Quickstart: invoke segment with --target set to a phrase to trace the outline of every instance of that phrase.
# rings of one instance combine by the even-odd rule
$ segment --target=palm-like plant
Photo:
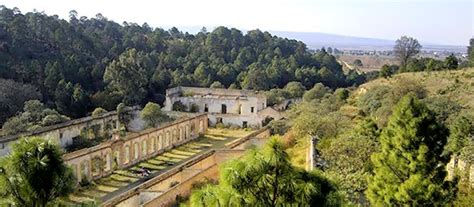
[[[253,149],[248,152],[243,158],[231,161],[223,165],[221,171],[220,184],[215,186],[209,185],[193,193],[191,197],[191,204],[194,206],[264,206],[301,205],[306,206],[311,205],[334,206],[339,204],[337,197],[336,188],[331,182],[316,172],[308,172],[296,168],[291,165],[289,158],[282,143],[276,138],[272,138],[266,146],[260,151]]]
[[[67,195],[71,191],[75,182],[72,172],[64,163],[61,157],[61,151],[58,146],[49,141],[36,137],[32,137],[27,139],[26,138],[19,141],[12,146],[12,153],[0,160],[1,171],[0,176],[0,196],[10,204],[17,206],[29,206],[36,207],[44,206],[56,200],[58,197]]]

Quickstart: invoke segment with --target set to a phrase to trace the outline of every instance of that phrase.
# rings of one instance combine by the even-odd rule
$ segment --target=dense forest
[[[219,27],[208,33],[205,28],[195,35],[181,32],[176,27],[167,31],[160,28],[153,28],[146,24],[141,25],[125,22],[121,24],[109,20],[98,13],[95,18],[79,17],[76,11],[70,11],[70,20],[65,20],[38,12],[21,13],[17,8],[10,9],[2,6],[0,10],[0,81],[0,123],[19,112],[26,100],[38,99],[50,108],[54,108],[60,113],[73,118],[84,116],[95,107],[102,107],[111,111],[121,102],[130,105],[142,105],[150,101],[161,103],[166,88],[180,85],[208,87],[212,84],[224,87],[258,90],[265,90],[276,87],[281,88],[291,81],[301,82],[307,89],[312,88],[314,84],[320,83],[333,88],[358,84],[364,81],[364,77],[354,72],[344,74],[341,66],[332,55],[323,50],[313,53],[301,42],[274,36],[269,33],[258,30],[249,31],[245,34],[234,28]]]

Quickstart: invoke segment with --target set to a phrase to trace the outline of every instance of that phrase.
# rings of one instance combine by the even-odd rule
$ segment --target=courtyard
[[[176,166],[189,160],[194,157],[203,153],[211,149],[217,149],[224,148],[225,144],[232,142],[232,141],[246,136],[253,132],[252,130],[238,129],[225,129],[209,128],[206,134],[190,142],[161,154],[141,162],[127,169],[114,171],[111,175],[101,178],[81,187],[67,198],[64,202],[69,205],[78,205],[90,202],[101,203],[121,194],[137,186],[150,179],[159,175]],[[148,175],[142,175],[144,171]]]

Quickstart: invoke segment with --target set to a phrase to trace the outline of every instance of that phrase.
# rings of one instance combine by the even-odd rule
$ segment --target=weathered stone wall
[[[471,186],[474,187],[474,164],[469,164],[469,163],[462,160],[457,160],[457,162],[456,163],[455,159],[451,159],[447,166],[448,175],[448,179],[453,179],[456,172],[456,171],[462,174],[462,179],[470,183]]]
[[[257,91],[245,90],[234,89],[214,88],[208,88],[192,87],[188,87],[178,86],[180,87],[171,88],[166,90],[166,94],[170,96],[194,95],[204,95],[211,94],[221,96],[259,96],[264,98],[265,97],[263,93]]]
[[[181,96],[167,97],[167,101],[165,107],[166,111],[171,111],[174,102],[179,101],[185,105],[189,109],[193,104],[199,107],[199,112],[206,112],[205,109],[206,107],[209,113],[223,113],[223,104],[227,114],[239,114],[246,115],[257,114],[258,111],[264,109],[265,105],[260,98],[256,97],[232,97],[224,96],[226,97],[218,96],[208,95],[206,96]],[[253,106],[253,112],[251,111]]]
[[[206,114],[202,114],[188,118],[177,120],[171,123],[163,125],[157,128],[153,128],[129,135],[123,138],[114,137],[113,139],[93,147],[80,150],[63,155],[65,161],[73,170],[75,175],[78,180],[86,179],[91,180],[99,178],[110,174],[115,169],[123,169],[168,150],[174,147],[190,141],[206,131],[208,126]]]
[[[53,141],[58,144],[63,148],[73,143],[73,138],[79,136],[86,130],[92,128],[98,128],[98,133],[103,134],[106,132],[111,134],[119,130],[119,124],[117,112],[113,111],[102,114],[96,118],[91,116],[72,120],[62,123],[46,127],[43,127],[37,130],[30,132],[22,133],[10,136],[0,137],[0,156],[4,156],[10,152],[11,147],[10,145],[20,138],[23,137],[39,136]],[[137,108],[131,108],[127,113],[135,114],[132,120],[139,118],[136,115],[138,112]]]
[[[259,112],[266,108],[266,98],[263,94],[251,91],[242,90],[220,89],[203,88],[183,87],[175,87],[167,90],[164,111],[172,111],[174,103],[178,101],[185,105],[188,109],[193,105],[198,107],[199,112],[208,113],[210,126],[213,126],[218,123],[222,123],[225,125],[233,125],[243,127],[261,127],[262,121],[265,117],[259,116]]]
[[[157,197],[160,199],[151,199],[150,201],[139,204],[145,207],[167,206],[171,206],[176,200],[176,196],[179,195],[184,196],[188,196],[191,192],[192,187],[194,183],[203,181],[208,180],[217,180],[219,172],[219,168],[217,164],[215,164],[205,169],[198,172],[193,176],[183,180],[181,183],[171,188],[162,194]]]
[[[232,126],[257,128],[262,127],[262,123],[263,119],[255,115],[246,115],[226,114],[208,114],[209,122],[210,126],[214,126],[218,123],[221,123],[226,126]]]

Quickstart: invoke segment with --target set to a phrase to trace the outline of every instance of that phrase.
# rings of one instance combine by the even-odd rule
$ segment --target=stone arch
[[[80,167],[81,171],[80,169],[80,179],[83,180],[89,180],[90,176],[89,160],[85,160],[81,162]]]
[[[199,122],[199,133],[204,133],[204,124],[202,118]]]
[[[158,151],[162,149],[164,145],[164,142],[163,135],[164,134],[160,133],[157,138],[157,149]]]
[[[185,139],[189,139],[190,137],[189,128],[190,130],[189,124],[186,124],[185,127]]]
[[[173,131],[173,143],[175,143],[179,140],[178,135],[178,129],[175,128]]]
[[[194,121],[191,123],[191,136],[193,136],[197,133],[195,133],[196,127],[196,125]]]
[[[111,152],[107,151],[105,155],[105,166],[104,171],[107,172],[111,171],[112,169],[112,163],[111,158],[112,160]]]
[[[127,143],[126,147],[125,145],[123,149],[124,153],[123,152],[124,156],[124,160],[123,158],[124,162],[122,163],[127,164],[130,162],[131,158],[131,150],[129,145]]]
[[[141,155],[141,157],[146,157],[147,153],[147,149],[148,145],[147,147],[148,144],[146,139],[145,139],[143,140],[142,140]]]
[[[112,170],[115,170],[119,168],[120,166],[120,153],[117,149],[116,151],[114,151],[112,164],[111,168],[112,166]]]
[[[133,146],[133,151],[134,153],[133,160],[135,160],[139,158],[140,152],[139,147],[140,149],[139,144],[140,143],[135,142]]]
[[[149,140],[150,144],[149,153],[150,154],[154,153],[156,149],[156,144],[155,146],[156,142],[157,136],[152,136]]]
[[[101,171],[102,172],[104,165],[104,161],[102,156],[100,155],[94,155],[91,160],[91,172],[93,177],[100,175]]]
[[[171,132],[168,130],[166,133],[166,147],[170,146],[171,144]]]

